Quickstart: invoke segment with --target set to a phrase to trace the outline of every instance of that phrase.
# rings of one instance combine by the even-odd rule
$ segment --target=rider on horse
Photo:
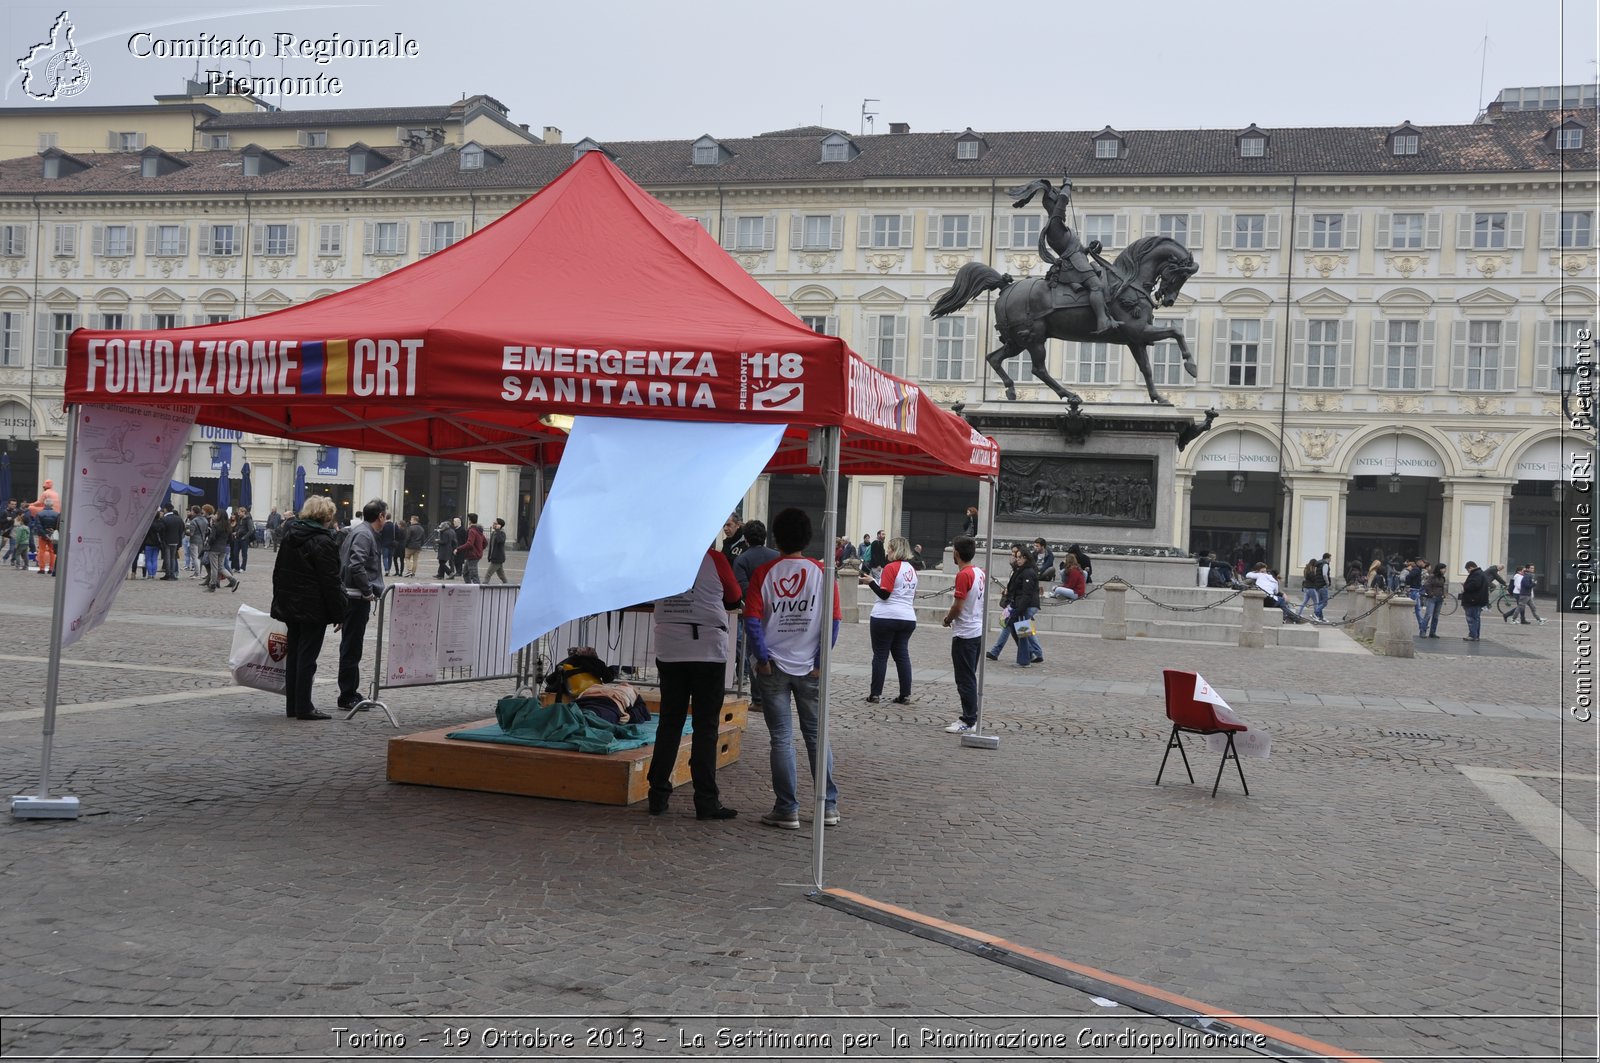
[[[1096,318],[1095,335],[1113,331],[1118,325],[1107,313],[1103,282],[1098,269],[1090,262],[1085,247],[1066,219],[1071,200],[1072,184],[1070,177],[1064,177],[1059,191],[1052,187],[1048,179],[1039,179],[1014,206],[1021,208],[1031,199],[1036,188],[1042,192],[1042,202],[1048,213],[1048,219],[1040,234],[1040,256],[1053,264],[1046,277],[1048,283],[1071,289],[1081,286],[1087,290],[1088,298]],[[1098,253],[1101,245],[1096,240],[1087,247],[1088,253]]]

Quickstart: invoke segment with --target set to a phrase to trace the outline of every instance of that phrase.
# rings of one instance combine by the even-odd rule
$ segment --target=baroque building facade
[[[1573,349],[1596,323],[1596,189],[1593,100],[1573,109],[1500,106],[1464,125],[1280,129],[913,133],[901,126],[871,137],[806,126],[747,138],[610,143],[516,136],[504,114],[492,126],[505,136],[412,141],[341,111],[224,118],[256,127],[256,141],[192,150],[189,143],[69,152],[56,147],[0,162],[0,431],[14,451],[35,447],[46,476],[62,456],[61,363],[73,327],[163,327],[259,314],[357,284],[451,245],[517,206],[586,150],[602,150],[646,189],[717,236],[731,255],[814,329],[842,336],[868,360],[918,383],[933,402],[989,406],[1006,401],[982,359],[997,343],[986,299],[938,321],[927,314],[962,264],[977,260],[1017,277],[1041,275],[1038,207],[1015,208],[1006,190],[1041,176],[1074,179],[1074,225],[1112,256],[1142,235],[1172,235],[1190,248],[1201,268],[1159,318],[1180,329],[1201,363],[1199,379],[1186,377],[1173,342],[1154,349],[1155,383],[1181,411],[1218,411],[1214,428],[1178,457],[1171,547],[1266,557],[1287,572],[1326,550],[1345,566],[1378,552],[1482,564],[1532,561],[1548,572],[1563,554],[1559,504],[1575,438],[1562,415],[1560,368],[1583,361]],[[471,509],[528,533],[539,488],[527,471],[360,454],[327,455],[268,438],[210,439],[199,429],[187,470],[203,486],[225,454],[211,444],[242,446],[256,476],[256,497],[284,505],[296,466],[353,505],[375,494],[432,521]],[[970,484],[931,478],[857,478],[847,485],[845,527],[854,534],[888,528],[942,546],[975,494]],[[1091,404],[1145,402],[1143,386],[1122,347],[1051,342],[1048,370]],[[754,512],[808,499],[815,483],[763,477],[746,502]],[[287,142],[289,130],[360,128],[365,132],[322,147]],[[1020,404],[1059,402],[1015,362]],[[617,277],[653,284],[628,274],[626,248],[617,248]]]

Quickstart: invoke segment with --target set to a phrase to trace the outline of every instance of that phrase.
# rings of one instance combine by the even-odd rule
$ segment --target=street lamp
[[[1394,460],[1391,475],[1389,479],[1388,488],[1389,493],[1397,494],[1401,491],[1402,479],[1398,471],[1398,456],[1400,437],[1398,431],[1395,436],[1395,443]]]
[[[326,467],[329,454],[329,448],[325,446],[319,446],[316,451],[316,462],[319,468]]]
[[[1243,472],[1234,472],[1230,477],[1230,486],[1233,493],[1238,494],[1242,494],[1245,489],[1247,479],[1247,475]]]
[[[214,443],[210,445],[210,460],[213,467],[217,467],[220,463],[222,454],[221,444]]]

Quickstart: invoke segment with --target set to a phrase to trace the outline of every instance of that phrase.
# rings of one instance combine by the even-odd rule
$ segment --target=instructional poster
[[[480,654],[481,637],[479,588],[475,585],[443,585],[439,607],[438,634],[438,663],[443,678],[469,678],[479,674],[476,668]]]
[[[439,601],[444,588],[440,585],[396,585],[393,590],[389,605],[389,629],[386,653],[386,685],[397,686],[432,683],[438,678],[438,641]]]
[[[70,646],[104,620],[151,525],[196,417],[196,408],[107,406],[79,407],[77,414],[74,466],[66,478],[60,542],[66,549],[62,647]]]

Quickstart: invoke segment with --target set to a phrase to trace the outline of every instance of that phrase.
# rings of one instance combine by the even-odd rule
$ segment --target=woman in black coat
[[[286,716],[304,720],[330,720],[312,704],[311,687],[327,628],[331,624],[338,630],[345,616],[346,600],[340,580],[339,548],[333,534],[336,510],[332,499],[324,495],[308,498],[298,518],[285,523],[274,568],[271,616],[287,625],[286,683],[285,690]]]

